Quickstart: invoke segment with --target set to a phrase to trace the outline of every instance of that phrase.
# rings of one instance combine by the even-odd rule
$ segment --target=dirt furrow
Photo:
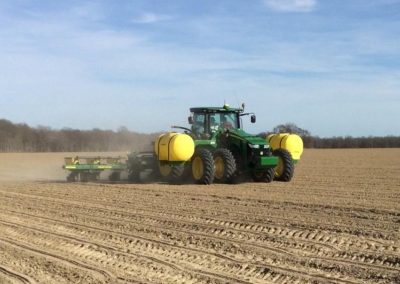
[[[318,256],[322,259],[328,260],[328,257],[331,256],[330,259],[331,261],[335,261],[337,262],[341,260],[336,258],[339,256],[345,257],[345,262],[350,262],[354,265],[360,265],[360,263],[355,262],[360,260],[362,261],[367,260],[368,264],[367,265],[373,266],[373,265],[369,263],[375,263],[375,258],[372,256],[367,256],[362,254],[360,255],[356,255],[357,257],[356,261],[352,261],[354,260],[354,254],[347,254],[349,253],[342,254],[338,253],[340,254],[335,254],[332,259],[332,254],[329,255],[325,254],[318,254]],[[383,259],[378,259],[382,264],[391,266],[396,263],[397,259],[392,257],[381,260]],[[286,248],[291,246],[286,244],[288,244],[288,242],[287,242],[283,244],[287,247]],[[299,249],[299,247],[298,243],[295,248]],[[304,247],[300,247],[302,251],[303,249],[304,251]],[[274,245],[276,248],[277,244],[276,243],[272,245]],[[349,260],[351,261],[347,260],[346,259],[351,259]],[[301,250],[300,253],[302,252]]]
[[[49,251],[54,251],[57,255],[62,254],[70,257],[72,256],[81,262],[90,263],[92,267],[108,266],[113,273],[119,273],[125,281],[130,282],[131,280],[140,282],[144,280],[156,281],[163,284],[163,281],[171,281],[176,278],[189,283],[195,283],[200,280],[192,281],[196,279],[175,265],[161,260],[130,252],[125,253],[116,251],[113,247],[111,247],[71,237],[64,236],[34,228],[29,227],[2,221],[0,224],[8,226],[3,230],[19,241],[29,246],[36,245],[39,249],[30,248],[45,254]]]
[[[288,271],[292,273],[293,273],[293,270],[286,268],[280,267],[279,264],[279,260],[277,264],[275,261],[275,265],[269,265],[269,270],[267,271],[270,271],[269,275],[271,276],[272,275],[276,276],[277,275],[276,271]],[[324,282],[332,278],[322,276],[317,273],[315,273],[308,277],[312,277],[314,279],[324,279]],[[262,266],[262,265],[266,266],[265,265],[264,261],[258,261],[258,265]],[[308,267],[306,270],[302,272],[305,275],[310,275],[310,273],[305,272],[310,269]],[[179,258],[182,254],[178,255],[173,255],[173,258]],[[212,261],[213,261],[215,266],[215,260],[211,260],[207,259],[207,262]],[[140,249],[140,251],[146,250],[144,249],[142,244],[142,246]],[[145,244],[147,248],[152,245]],[[204,263],[200,263],[200,265],[204,266]],[[337,274],[336,278],[340,278]],[[89,233],[85,232],[86,236]],[[239,271],[235,271],[236,274]],[[299,271],[297,271],[297,274],[299,274]],[[193,258],[190,260],[193,261]],[[128,246],[129,248],[129,245],[125,245]]]
[[[66,235],[61,235],[17,224],[1,221],[3,225],[9,223],[10,226],[14,226],[15,232],[21,227],[31,231],[19,232],[17,238],[21,241],[22,237],[28,238],[34,231],[45,240],[48,247],[52,242],[51,250],[58,245],[64,247],[57,249],[63,251],[68,250],[73,250],[72,254],[76,255],[79,259],[91,260],[94,263],[104,263],[108,266],[117,267],[122,267],[126,270],[132,271],[126,263],[128,258],[129,262],[137,264],[138,263],[143,267],[147,267],[151,266],[153,275],[155,269],[160,270],[161,265],[174,269],[177,273],[181,272],[182,275],[176,275],[185,280],[184,274],[192,269],[182,268],[173,262],[162,261],[161,259],[175,259],[179,260],[187,265],[194,262],[198,267],[206,267],[210,266],[209,269],[214,268],[219,265],[220,269],[219,273],[209,273],[207,270],[195,268],[199,275],[218,275],[218,278],[224,281],[228,280],[240,283],[246,283],[248,282],[232,276],[236,273],[225,273],[226,267],[234,267],[238,263],[231,264],[226,261],[222,263],[215,257],[210,256],[206,257],[197,255],[183,251],[179,246],[176,251],[162,247],[158,244],[136,240],[128,240],[126,243],[131,245],[123,248],[127,253],[119,251],[113,247],[107,246],[97,243],[89,242]],[[68,239],[68,241],[56,240],[47,238],[42,234],[46,234],[59,237],[61,239]],[[162,279],[166,271],[158,271],[157,277]],[[115,260],[111,263],[105,261],[107,255]],[[143,259],[144,258],[153,260],[157,265]],[[192,275],[189,275],[185,282],[193,279]],[[106,239],[104,240],[112,243],[113,239]],[[158,257],[150,257],[145,254],[155,255]],[[203,277],[198,279],[198,281],[207,279]],[[169,270],[167,275],[174,275]],[[137,257],[132,260],[132,256]],[[125,264],[121,264],[123,259]],[[164,279],[168,281],[172,279]]]
[[[290,183],[273,182],[268,184],[243,182],[235,185],[215,184],[209,186],[185,185],[112,183],[101,181],[94,183],[71,183],[22,179],[12,181],[9,176],[18,177],[22,167],[17,167],[18,162],[40,170],[44,163],[49,170],[49,160],[59,170],[63,154],[15,154],[0,155],[0,283],[150,283],[272,283],[276,284],[309,283],[376,283],[381,284],[400,283],[400,163],[400,149],[330,150],[306,150],[296,169],[296,175]]]
[[[300,229],[304,227],[319,230],[327,230],[334,229],[334,232],[353,234],[382,239],[395,240],[399,240],[400,233],[395,233],[393,229],[396,228],[396,223],[400,221],[400,217],[393,217],[396,219],[389,221],[384,221],[379,215],[374,218],[381,221],[374,226],[372,224],[374,219],[367,219],[365,217],[358,221],[357,227],[354,227],[354,208],[352,214],[346,219],[342,218],[347,216],[339,216],[344,221],[339,224],[336,221],[338,216],[330,216],[340,209],[328,207],[319,209],[314,214],[314,220],[320,220],[318,221],[304,223],[296,220],[298,218],[275,218],[273,223],[278,224],[277,220],[282,219],[281,224],[288,223],[292,226],[296,226]],[[233,218],[244,218],[245,214],[239,211],[240,212],[233,213],[228,210],[223,210],[226,206],[221,204],[219,210],[221,216],[229,215]],[[92,198],[91,201],[92,207],[102,208],[100,206],[109,208],[109,212],[115,210],[115,207],[109,206],[110,204],[104,201],[97,203],[96,198]],[[327,219],[327,224],[321,226],[321,212],[327,209],[329,210],[329,219]],[[181,216],[184,211],[179,209],[180,215],[174,212],[162,213],[165,215],[174,216],[178,218]],[[139,210],[148,211],[153,206],[140,206],[139,208],[135,205],[136,211]],[[197,205],[194,204],[189,206],[193,211],[191,215],[199,211]],[[58,199],[50,198],[55,202],[60,203],[64,202],[68,204],[64,199]],[[129,209],[129,206],[125,208],[122,204],[118,204],[120,209]],[[386,231],[381,227],[386,223],[388,227]],[[166,211],[161,208],[154,214],[160,214],[161,211]],[[251,211],[253,218],[257,217],[257,213]],[[372,227],[366,230],[364,223]],[[289,211],[294,211],[293,216],[295,216],[296,209],[290,209]],[[344,226],[343,223],[345,223],[348,219],[348,225]],[[379,230],[375,230],[377,226],[381,226]],[[35,199],[35,196],[28,196],[32,199]],[[268,217],[268,211],[263,214]],[[372,210],[368,210],[365,214],[368,214]],[[138,203],[142,204],[141,200],[137,200]],[[270,222],[270,217],[265,221]],[[315,223],[314,228],[310,225]],[[89,203],[85,205],[89,207]],[[358,215],[364,213],[356,213]],[[359,229],[362,225],[363,229]],[[149,213],[152,214],[151,209]],[[306,213],[301,212],[302,215]],[[203,214],[198,216],[205,216]],[[314,211],[317,209],[311,209]],[[384,214],[381,211],[380,214]],[[258,218],[262,220],[264,218]],[[376,214],[375,210],[373,213]]]
[[[0,266],[0,274],[6,275],[7,277],[8,279],[9,277],[10,283],[15,283],[15,282],[28,284],[32,284],[36,283],[36,282],[25,275],[20,275],[20,274],[13,271],[12,269],[4,267],[5,266]],[[4,278],[4,282],[6,281]]]
[[[170,259],[174,259],[183,260],[186,262],[194,263],[201,267],[207,267],[211,265],[214,270],[219,266],[220,268],[218,274],[220,278],[224,276],[224,274],[231,275],[236,275],[238,274],[243,277],[248,278],[253,276],[248,275],[247,266],[241,269],[242,264],[243,262],[236,261],[232,259],[228,259],[224,256],[225,260],[222,264],[220,259],[219,261],[216,256],[211,255],[207,257],[195,255],[192,253],[185,252],[182,247],[177,247],[178,251],[174,251],[176,246],[171,246],[170,249],[162,247],[161,248],[159,244],[155,244],[150,241],[145,242],[138,240],[133,241],[128,239],[127,244],[128,242],[127,248],[130,252],[130,249],[134,249],[135,246],[140,246],[135,250],[143,252],[148,250],[150,254],[163,255]],[[203,273],[208,273],[204,269],[200,271]],[[285,268],[278,268],[284,272]],[[257,278],[252,280],[257,282]],[[198,251],[203,254],[206,252]],[[99,244],[91,244],[97,246]],[[237,278],[236,281],[241,282]],[[275,277],[278,273],[275,272]],[[233,279],[235,278],[229,277],[227,277]],[[243,272],[245,274],[242,276]],[[107,240],[110,242],[111,240]],[[227,262],[230,261],[231,263]]]
[[[176,230],[190,231],[193,233],[198,233],[212,235],[227,237],[230,239],[238,238],[242,240],[252,241],[259,241],[261,237],[265,241],[266,235],[273,235],[270,239],[276,236],[283,238],[300,240],[309,244],[311,243],[312,253],[319,252],[319,248],[324,247],[331,250],[335,253],[340,252],[340,247],[344,247],[347,251],[351,248],[365,250],[377,251],[381,252],[383,251],[397,253],[400,249],[392,245],[379,243],[372,241],[362,239],[362,243],[357,244],[361,238],[354,236],[333,234],[329,232],[294,230],[276,227],[267,227],[256,224],[242,224],[230,221],[219,221],[203,218],[203,222],[209,223],[213,226],[208,227],[204,227],[204,223],[200,221],[195,223],[186,221],[192,217],[187,218],[183,224],[174,220],[168,220],[152,217],[148,217],[148,215],[132,214],[123,218],[120,213],[119,219],[108,218],[106,214],[101,214],[101,218],[106,218],[114,222],[121,222],[125,220],[131,223],[136,223],[132,220],[140,218],[137,222],[143,223],[154,226],[162,226],[166,228],[173,228]],[[90,211],[84,213],[93,217],[104,210]],[[221,226],[228,226],[230,229],[221,229]],[[179,220],[183,220],[183,216],[179,216]],[[75,207],[75,211],[80,209]],[[75,217],[79,213],[74,213]],[[283,243],[286,247],[287,242]]]
[[[207,223],[213,223],[219,226],[228,226],[232,229],[233,228],[237,228],[240,230],[242,230],[244,226],[251,226],[252,232],[253,231],[264,231],[265,234],[266,229],[268,229],[268,233],[275,232],[273,233],[280,232],[280,235],[290,234],[292,233],[282,232],[279,228],[267,227],[256,224],[252,226],[247,224],[243,225],[232,222],[214,220],[206,219]],[[364,250],[369,249],[381,251],[385,251],[389,249],[393,250],[396,252],[400,251],[398,247],[391,245],[385,245],[381,243],[367,240],[363,238],[363,243],[358,245],[358,247]],[[294,237],[299,238],[305,240],[304,235],[319,239],[326,240],[331,243],[339,242],[345,247],[349,248],[352,244],[347,244],[343,242],[339,241],[334,237],[331,238],[326,236],[325,237],[318,234],[313,234],[312,232],[299,230],[298,233],[293,234]],[[130,217],[136,219],[141,217],[140,214],[134,213],[129,213]],[[172,215],[173,218],[178,217],[176,218],[183,219],[187,216],[176,216]],[[91,212],[91,214],[101,212],[105,210],[97,209],[98,212]],[[357,236],[352,237],[357,240],[361,239]],[[327,232],[324,234],[333,234],[328,232]],[[312,241],[309,237],[307,241]],[[121,217],[121,214],[116,213],[120,216],[117,217]],[[321,241],[318,243],[322,245]]]
[[[23,271],[24,275],[31,275],[29,276],[22,276],[34,284],[36,282],[41,283],[46,282],[52,279],[51,282],[65,283],[78,282],[83,280],[88,283],[109,283],[112,278],[108,272],[88,266],[88,265],[53,254],[46,251],[30,247],[29,244],[21,243],[17,240],[4,237],[0,237],[0,244],[2,248],[3,255],[2,253],[0,260],[2,262],[10,263],[10,259],[14,265],[18,264],[18,269]],[[39,275],[35,274],[35,268],[42,265],[45,265],[46,269]],[[72,275],[66,274],[66,271],[75,271]]]
[[[329,259],[326,257],[322,257],[321,255],[317,256],[322,259],[328,260],[335,263],[339,263],[342,261],[339,259],[335,259],[333,258]],[[90,232],[86,231],[82,231],[84,232],[80,232],[80,234],[89,235],[87,236],[91,235]],[[354,266],[355,265],[363,265],[354,261],[350,263]],[[262,263],[265,261],[257,261],[253,260],[252,262],[257,263]],[[264,247],[260,247],[256,249],[267,249]],[[286,253],[287,255],[287,252],[283,251],[284,255]],[[247,247],[252,246],[246,244]],[[109,230],[107,233],[111,233]],[[295,257],[293,254],[291,257]],[[348,264],[351,261],[347,261]],[[335,277],[339,278],[341,277],[337,276]],[[373,267],[373,265],[371,265],[369,266]],[[126,243],[125,246],[128,246]],[[77,230],[75,229],[74,229],[72,230]],[[255,257],[254,257],[252,258],[257,258]],[[64,224],[65,226],[65,221]],[[249,261],[251,261],[250,259]],[[307,269],[309,269],[308,267]],[[300,270],[302,270],[301,268]]]
[[[316,238],[320,245],[323,245],[321,240],[325,240],[323,243],[327,244],[328,243],[335,244],[335,242],[340,242],[340,244],[348,248],[352,246],[354,247],[358,247],[364,250],[370,248],[375,251],[377,250],[382,251],[389,249],[393,249],[395,253],[400,252],[400,248],[395,246],[382,244],[373,240],[368,241],[368,239],[363,238],[363,243],[357,244],[360,239],[358,235],[357,236],[346,234],[344,236],[349,236],[353,239],[352,243],[343,242],[334,237],[328,236],[336,233],[334,232],[327,232],[323,233],[318,230],[311,231],[309,230],[299,230],[296,232],[292,229],[288,228],[286,232],[282,227],[267,226],[261,225],[257,223],[249,224],[238,223],[233,221],[226,220],[226,217],[222,220],[215,219],[204,217],[198,217],[190,215],[191,220],[190,221],[186,215],[178,215],[155,212],[156,215],[160,215],[161,217],[171,219],[171,218],[185,221],[187,223],[191,222],[195,220],[202,224],[205,223],[213,224],[219,226],[229,227],[231,229],[235,229],[243,231],[247,231],[249,229],[254,232],[259,232],[283,236],[293,234],[294,237],[299,238],[305,241],[309,241],[313,242]],[[108,209],[109,213],[117,215],[118,218],[128,217],[132,219],[136,219],[142,217],[148,217],[148,214],[143,215],[143,213],[133,212],[124,212]],[[93,207],[83,207],[75,206],[79,209],[84,208],[92,214],[95,209],[97,215],[104,211],[104,209]],[[150,215],[153,219],[155,216]],[[104,214],[107,218],[107,213]],[[70,204],[65,206],[71,206]],[[321,232],[319,233],[313,233],[315,232]],[[89,210],[91,208],[94,210]]]

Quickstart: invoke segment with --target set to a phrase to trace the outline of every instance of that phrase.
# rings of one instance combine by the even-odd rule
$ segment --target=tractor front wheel
[[[273,151],[273,155],[278,157],[279,159],[278,164],[275,168],[275,178],[273,179],[280,181],[288,182],[292,179],[294,172],[294,165],[291,154],[285,149],[280,148]]]
[[[260,172],[253,172],[252,175],[254,181],[257,182],[264,182],[269,183],[273,181],[275,173],[275,169],[273,168],[269,168],[265,170]]]
[[[215,180],[218,182],[222,183],[231,182],[233,179],[237,169],[236,164],[235,158],[230,150],[224,148],[220,148],[215,151],[214,154],[215,176]]]
[[[214,162],[212,154],[209,150],[202,148],[198,148],[195,152],[191,160],[191,167],[193,180],[198,184],[211,184],[214,179]]]

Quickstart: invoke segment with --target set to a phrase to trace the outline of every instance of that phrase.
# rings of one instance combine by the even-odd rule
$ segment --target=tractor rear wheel
[[[184,164],[172,164],[164,162],[159,161],[158,164],[159,174],[162,180],[169,183],[178,184],[182,183],[184,170],[185,170]]]
[[[233,179],[237,169],[236,164],[235,158],[230,150],[224,148],[220,148],[215,151],[213,157],[214,155],[215,175],[215,180],[218,182],[222,183],[231,182]]]
[[[111,173],[109,177],[109,180],[114,182],[116,181],[120,181],[121,174],[122,173],[115,171]]]
[[[191,164],[192,176],[195,183],[202,184],[211,184],[214,179],[214,162],[213,157],[210,151],[204,148],[198,148],[195,152],[191,160]]]
[[[89,173],[87,172],[80,172],[79,175],[79,181],[82,182],[88,182],[89,180]]]
[[[100,172],[98,172],[82,171],[84,172],[80,172],[79,177],[80,182],[85,182],[94,181],[98,180],[100,176]]]
[[[183,179],[185,168],[184,164],[177,164],[179,165],[175,165],[171,166],[171,171],[168,177],[168,179],[169,183],[176,184],[181,184],[183,181]]]
[[[137,183],[141,181],[140,178],[140,172],[138,170],[134,169],[130,169],[128,175],[128,180],[133,183]]]
[[[67,177],[67,182],[75,182],[78,176],[78,174],[74,172],[71,172]]]
[[[294,165],[291,154],[286,149],[280,148],[273,151],[273,155],[278,157],[279,159],[278,164],[275,168],[275,178],[273,179],[280,181],[288,182],[292,179],[294,172]]]
[[[275,173],[275,169],[273,168],[269,168],[265,170],[260,172],[253,172],[252,175],[254,181],[257,182],[264,182],[269,183],[273,181]]]
[[[171,175],[172,169],[171,165],[167,163],[158,161],[158,168],[160,176],[164,178],[168,178]]]

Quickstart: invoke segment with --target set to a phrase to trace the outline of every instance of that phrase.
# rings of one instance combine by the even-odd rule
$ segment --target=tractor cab
[[[190,108],[191,115],[188,119],[190,125],[191,123],[191,130],[195,137],[199,139],[210,139],[217,133],[222,132],[229,129],[242,129],[241,118],[239,118],[243,115],[248,115],[243,113],[243,108],[231,108],[225,104],[222,108],[216,107],[202,107]],[[256,116],[252,115],[252,122],[255,121],[255,117]]]

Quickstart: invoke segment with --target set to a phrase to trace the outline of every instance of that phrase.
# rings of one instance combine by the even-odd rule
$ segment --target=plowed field
[[[217,184],[209,186],[184,185],[109,183],[64,183],[65,175],[61,169],[63,154],[0,154],[0,283],[400,283],[400,149],[377,150],[307,150],[297,168],[294,179],[289,183],[245,183],[234,185]]]

